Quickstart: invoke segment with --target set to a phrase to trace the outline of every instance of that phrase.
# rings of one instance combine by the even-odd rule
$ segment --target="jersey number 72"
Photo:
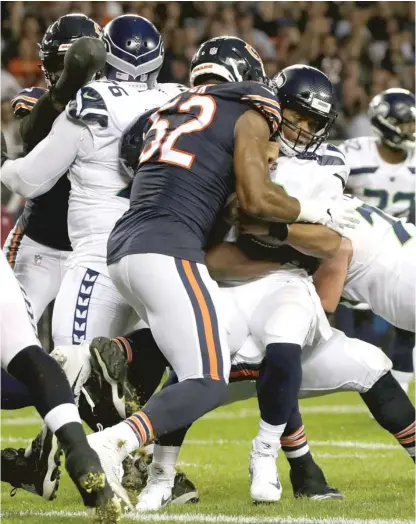
[[[182,97],[178,97],[158,110],[151,118],[153,124],[146,135],[145,140],[151,133],[155,133],[153,140],[146,144],[140,156],[139,163],[142,164],[148,161],[159,152],[159,155],[156,161],[190,169],[195,159],[195,155],[185,151],[173,148],[175,144],[181,135],[202,131],[210,125],[214,117],[216,110],[216,103],[213,97],[208,95],[194,95],[184,102],[180,104],[176,110],[179,113],[189,113],[192,108],[200,108],[199,116],[195,116],[189,115],[189,120],[180,125],[173,130],[169,130],[170,124],[169,120],[162,117],[162,113],[172,108],[177,105]]]

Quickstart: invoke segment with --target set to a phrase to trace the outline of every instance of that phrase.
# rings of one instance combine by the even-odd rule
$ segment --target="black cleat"
[[[46,500],[54,500],[59,487],[60,473],[60,466],[61,448],[55,436],[45,425],[40,433],[34,440],[31,445],[31,449],[26,450],[22,449],[7,448],[1,451],[1,469],[2,481],[7,482],[13,486],[12,497],[18,488],[22,489],[42,497]]]
[[[73,481],[82,497],[85,506],[96,508],[95,522],[102,524],[111,524],[119,522],[122,512],[120,500],[114,494],[107,480],[98,456],[96,452],[91,448],[83,446],[81,450],[74,449],[69,452],[66,457],[66,468],[69,475]]]
[[[321,469],[315,462],[308,463],[308,465],[304,468],[291,468],[290,473],[290,478],[295,498],[308,498],[312,500],[343,499],[346,497],[338,490],[329,486]]]
[[[129,416],[141,408],[138,396],[134,387],[127,379],[128,363],[124,353],[116,339],[111,339],[104,337],[96,337],[91,341],[90,346],[91,363],[93,370],[107,382],[111,389],[111,396],[114,406],[119,414],[123,419]]]
[[[195,503],[199,502],[199,496],[198,491],[193,482],[188,479],[184,473],[177,473],[175,477],[174,486],[172,490],[172,495],[171,504],[178,504]]]

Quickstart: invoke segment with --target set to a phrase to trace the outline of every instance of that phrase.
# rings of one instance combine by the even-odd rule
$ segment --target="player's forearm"
[[[51,189],[63,174],[67,172],[77,154],[81,133],[83,128],[79,125],[69,121],[64,113],[57,120],[50,134],[27,155],[23,158],[5,161],[1,169],[1,178],[3,182],[10,190],[19,194],[25,198],[32,198],[42,195]]]
[[[290,245],[302,253],[311,256],[319,258],[331,258],[335,256],[339,249],[342,238],[339,234],[323,225],[317,224],[291,224],[288,228],[288,236],[285,242]]]
[[[213,279],[221,281],[234,280],[248,280],[254,278],[259,278],[279,269],[282,265],[275,262],[255,261],[248,258],[235,244],[229,243],[222,243],[209,250],[206,254],[205,261],[208,269]]]
[[[323,261],[313,277],[314,284],[321,301],[324,310],[328,313],[333,313],[336,309],[341,298],[348,269],[351,246],[350,242],[343,238],[341,246],[334,258]]]
[[[20,125],[20,134],[25,145],[26,151],[30,151],[48,135],[52,128],[53,123],[60,113],[56,108],[53,103],[49,92],[47,92],[37,101],[31,112],[22,119]]]

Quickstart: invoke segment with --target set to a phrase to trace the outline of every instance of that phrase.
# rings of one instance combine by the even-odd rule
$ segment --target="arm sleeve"
[[[26,198],[32,198],[43,194],[51,189],[62,175],[68,170],[77,155],[79,144],[84,127],[77,123],[71,122],[63,113],[56,121],[50,134],[29,153],[26,157],[15,160],[9,160],[5,162],[1,170],[1,180],[8,188]]]
[[[20,134],[24,143],[26,151],[30,151],[40,142],[47,137],[51,130],[55,120],[60,114],[53,106],[49,91],[41,96],[28,114],[22,118],[20,125]]]

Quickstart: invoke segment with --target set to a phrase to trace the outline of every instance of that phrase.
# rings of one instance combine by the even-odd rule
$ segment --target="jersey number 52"
[[[195,117],[190,115],[188,121],[170,131],[170,121],[162,117],[162,113],[178,104],[181,97],[179,97],[164,106],[151,116],[153,124],[145,137],[145,141],[150,133],[155,133],[153,140],[146,144],[140,156],[139,163],[141,164],[150,160],[153,156],[159,152],[158,162],[170,164],[188,169],[190,169],[195,159],[195,155],[179,149],[175,149],[174,145],[181,135],[202,131],[210,125],[214,117],[216,110],[216,103],[213,97],[209,96],[194,95],[177,107],[177,113],[189,113],[191,109],[196,107],[200,109],[199,115]]]

